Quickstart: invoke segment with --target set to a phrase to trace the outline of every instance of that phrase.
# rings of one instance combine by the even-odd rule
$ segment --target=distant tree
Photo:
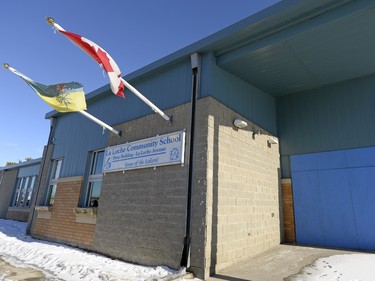
[[[17,162],[9,161],[8,163],[7,161],[5,166],[9,166],[17,163]],[[26,156],[25,161],[30,161],[34,159],[31,157],[27,157]],[[19,163],[20,163],[24,162],[22,160],[18,160],[18,164]]]

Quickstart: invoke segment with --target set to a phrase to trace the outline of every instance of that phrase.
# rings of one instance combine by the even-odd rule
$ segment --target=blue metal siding
[[[373,203],[375,199],[375,147],[328,152],[291,156],[294,205],[297,242],[303,244],[353,248],[367,250],[375,250],[375,242],[373,238],[375,234],[375,222],[373,218],[375,207]]]
[[[24,177],[38,175],[39,169],[40,168],[40,164],[39,163],[36,165],[29,166],[27,167],[23,167],[19,169],[18,177]]]
[[[54,159],[63,158],[63,162],[60,177],[67,177],[83,175],[85,171],[86,164],[89,151],[100,149],[104,149],[107,145],[108,133],[107,129],[103,135],[102,130],[100,126],[78,113],[70,113],[59,117],[57,123],[53,141],[55,145],[52,158]]]
[[[216,65],[215,59],[212,55],[211,57],[205,57],[203,61],[204,71],[212,71],[212,76],[210,81],[211,85],[210,86],[202,85],[202,96],[211,96],[238,113],[242,115],[261,127],[274,134],[276,134],[276,105],[275,98],[262,91],[224,70]]]
[[[84,174],[89,151],[103,149],[107,146],[108,130],[103,135],[101,127],[78,113],[59,114],[54,135],[54,142],[55,146],[52,158],[63,158],[63,163],[61,173],[61,177],[68,177],[82,175]],[[161,109],[164,110],[190,101],[191,91],[191,71],[190,60],[186,60],[152,76],[146,77],[142,80],[130,81],[133,86],[137,88],[140,92]],[[111,126],[131,120],[153,113],[151,109],[130,91],[125,91],[126,98],[123,100],[108,91],[108,94],[92,100],[88,105],[88,112]]]
[[[129,82],[140,92],[158,107],[163,110],[189,102],[191,97],[191,69],[190,60],[186,60],[163,71],[141,79]],[[104,98],[88,106],[90,112],[98,116],[105,122],[112,124],[118,124],[144,116],[153,112],[147,105],[126,88],[125,92],[126,100],[121,100],[116,96],[109,92]]]
[[[277,99],[278,121],[278,131],[280,139],[280,149],[283,163],[288,163],[287,159],[290,155],[355,148],[360,147],[366,147],[375,145],[375,126],[373,126],[375,119],[375,96],[373,92],[375,88],[375,75],[363,78],[344,82],[319,89],[307,91],[297,94],[282,97]],[[289,167],[284,165],[283,167],[283,177],[290,177]]]

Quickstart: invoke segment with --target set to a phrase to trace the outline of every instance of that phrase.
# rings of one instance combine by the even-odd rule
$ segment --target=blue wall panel
[[[295,216],[296,238],[299,243],[312,244],[316,243],[314,235],[317,230],[317,226],[319,226],[321,231],[325,231],[322,227],[324,226],[320,219],[322,217],[320,205],[320,199],[322,196],[319,183],[318,172],[299,172],[293,176],[293,187],[294,209]],[[316,188],[311,188],[312,185]],[[296,182],[300,184],[295,185]]]
[[[52,158],[54,159],[59,158],[63,158],[63,162],[60,177],[69,177],[83,175],[85,171],[88,154],[89,151],[104,149],[107,145],[108,133],[107,129],[103,135],[101,127],[78,113],[70,113],[59,117],[57,123],[53,141],[55,145]]]
[[[291,159],[294,205],[297,242],[303,244],[371,250],[375,250],[375,221],[373,217],[375,210],[375,147],[364,148],[331,152],[292,156]]]
[[[329,86],[322,88],[282,97],[277,99],[277,119],[278,133],[280,140],[280,146],[281,158],[287,158],[291,155],[311,153],[374,146],[375,144],[375,126],[373,125],[375,120],[375,97],[374,93],[375,85],[375,75],[363,78],[357,79]],[[283,165],[282,170],[283,177],[290,177],[290,173],[289,166]],[[284,159],[283,163],[289,163]]]
[[[356,233],[355,221],[352,207],[351,194],[351,188],[348,179],[348,171],[344,169],[334,169],[334,170],[319,171],[319,180],[321,192],[320,205],[321,219],[324,224],[324,231],[321,233],[323,240],[318,242],[318,245],[349,248],[358,248]],[[319,227],[316,232],[319,233]]]
[[[276,135],[276,103],[275,98],[217,66],[215,58],[212,54],[208,54],[203,57],[202,92],[202,97],[211,96],[236,112],[240,114],[271,133]]]
[[[27,166],[29,167],[23,167],[19,169],[18,177],[24,177],[38,175],[38,174],[40,167],[40,163],[36,164],[38,165]]]
[[[133,81],[129,81],[134,87],[158,107],[163,110],[189,102],[191,98],[192,71],[191,70],[190,59],[164,70],[144,78]],[[89,110],[110,124],[118,124],[154,113],[149,106],[148,106],[129,90],[125,89],[126,100],[121,100],[116,96],[109,92],[104,98],[88,106]]]
[[[352,190],[353,209],[356,220],[356,225],[358,236],[359,249],[368,249],[375,250],[375,221],[374,217],[375,211],[375,165],[372,167],[349,169],[349,177]],[[373,153],[371,158],[375,158]]]

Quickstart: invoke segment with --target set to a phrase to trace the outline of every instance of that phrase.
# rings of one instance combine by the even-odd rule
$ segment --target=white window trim
[[[52,168],[50,176],[50,179],[48,183],[47,190],[46,198],[45,203],[46,206],[51,206],[54,204],[50,204],[52,192],[52,187],[50,186],[56,186],[55,196],[56,196],[57,187],[58,181],[60,177],[63,162],[63,158],[57,158],[52,161]],[[59,160],[61,164],[59,166]]]
[[[14,196],[11,202],[10,207],[17,208],[30,208],[31,204],[31,201],[33,193],[35,186],[37,176],[35,175],[29,175],[31,176],[26,176],[18,178],[17,177],[16,187],[14,191]],[[28,199],[30,196],[30,200],[29,205],[27,205]],[[22,198],[22,196],[24,196],[22,204],[20,201]]]
[[[104,150],[102,149],[94,151],[91,154],[90,166],[87,180],[85,196],[84,205],[85,208],[89,208],[91,207],[90,204],[92,194],[92,190],[90,188],[90,184],[94,182],[102,181],[103,175],[103,173],[99,174],[91,174],[96,167],[97,163],[97,157],[98,153],[103,152],[104,154]]]

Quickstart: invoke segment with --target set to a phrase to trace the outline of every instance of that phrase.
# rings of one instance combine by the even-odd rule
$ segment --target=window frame
[[[36,175],[29,175],[31,176],[26,176],[17,178],[13,196],[10,205],[10,207],[21,208],[29,208],[31,202],[34,189],[37,177]]]
[[[52,161],[52,163],[50,175],[50,179],[48,183],[47,188],[45,203],[46,206],[53,206],[55,199],[57,188],[58,180],[59,180],[63,164],[63,158],[57,158]]]
[[[90,153],[88,170],[86,180],[85,188],[84,197],[82,201],[83,205],[83,207],[88,208],[97,207],[97,205],[92,205],[92,201],[93,183],[98,182],[102,183],[103,173],[102,174],[102,169],[104,158],[105,149],[99,149],[99,150],[95,150]],[[98,157],[99,153],[102,153],[101,161],[100,166],[101,164],[100,171],[101,173],[95,173],[98,169]],[[100,195],[102,186],[100,186],[99,199]]]

